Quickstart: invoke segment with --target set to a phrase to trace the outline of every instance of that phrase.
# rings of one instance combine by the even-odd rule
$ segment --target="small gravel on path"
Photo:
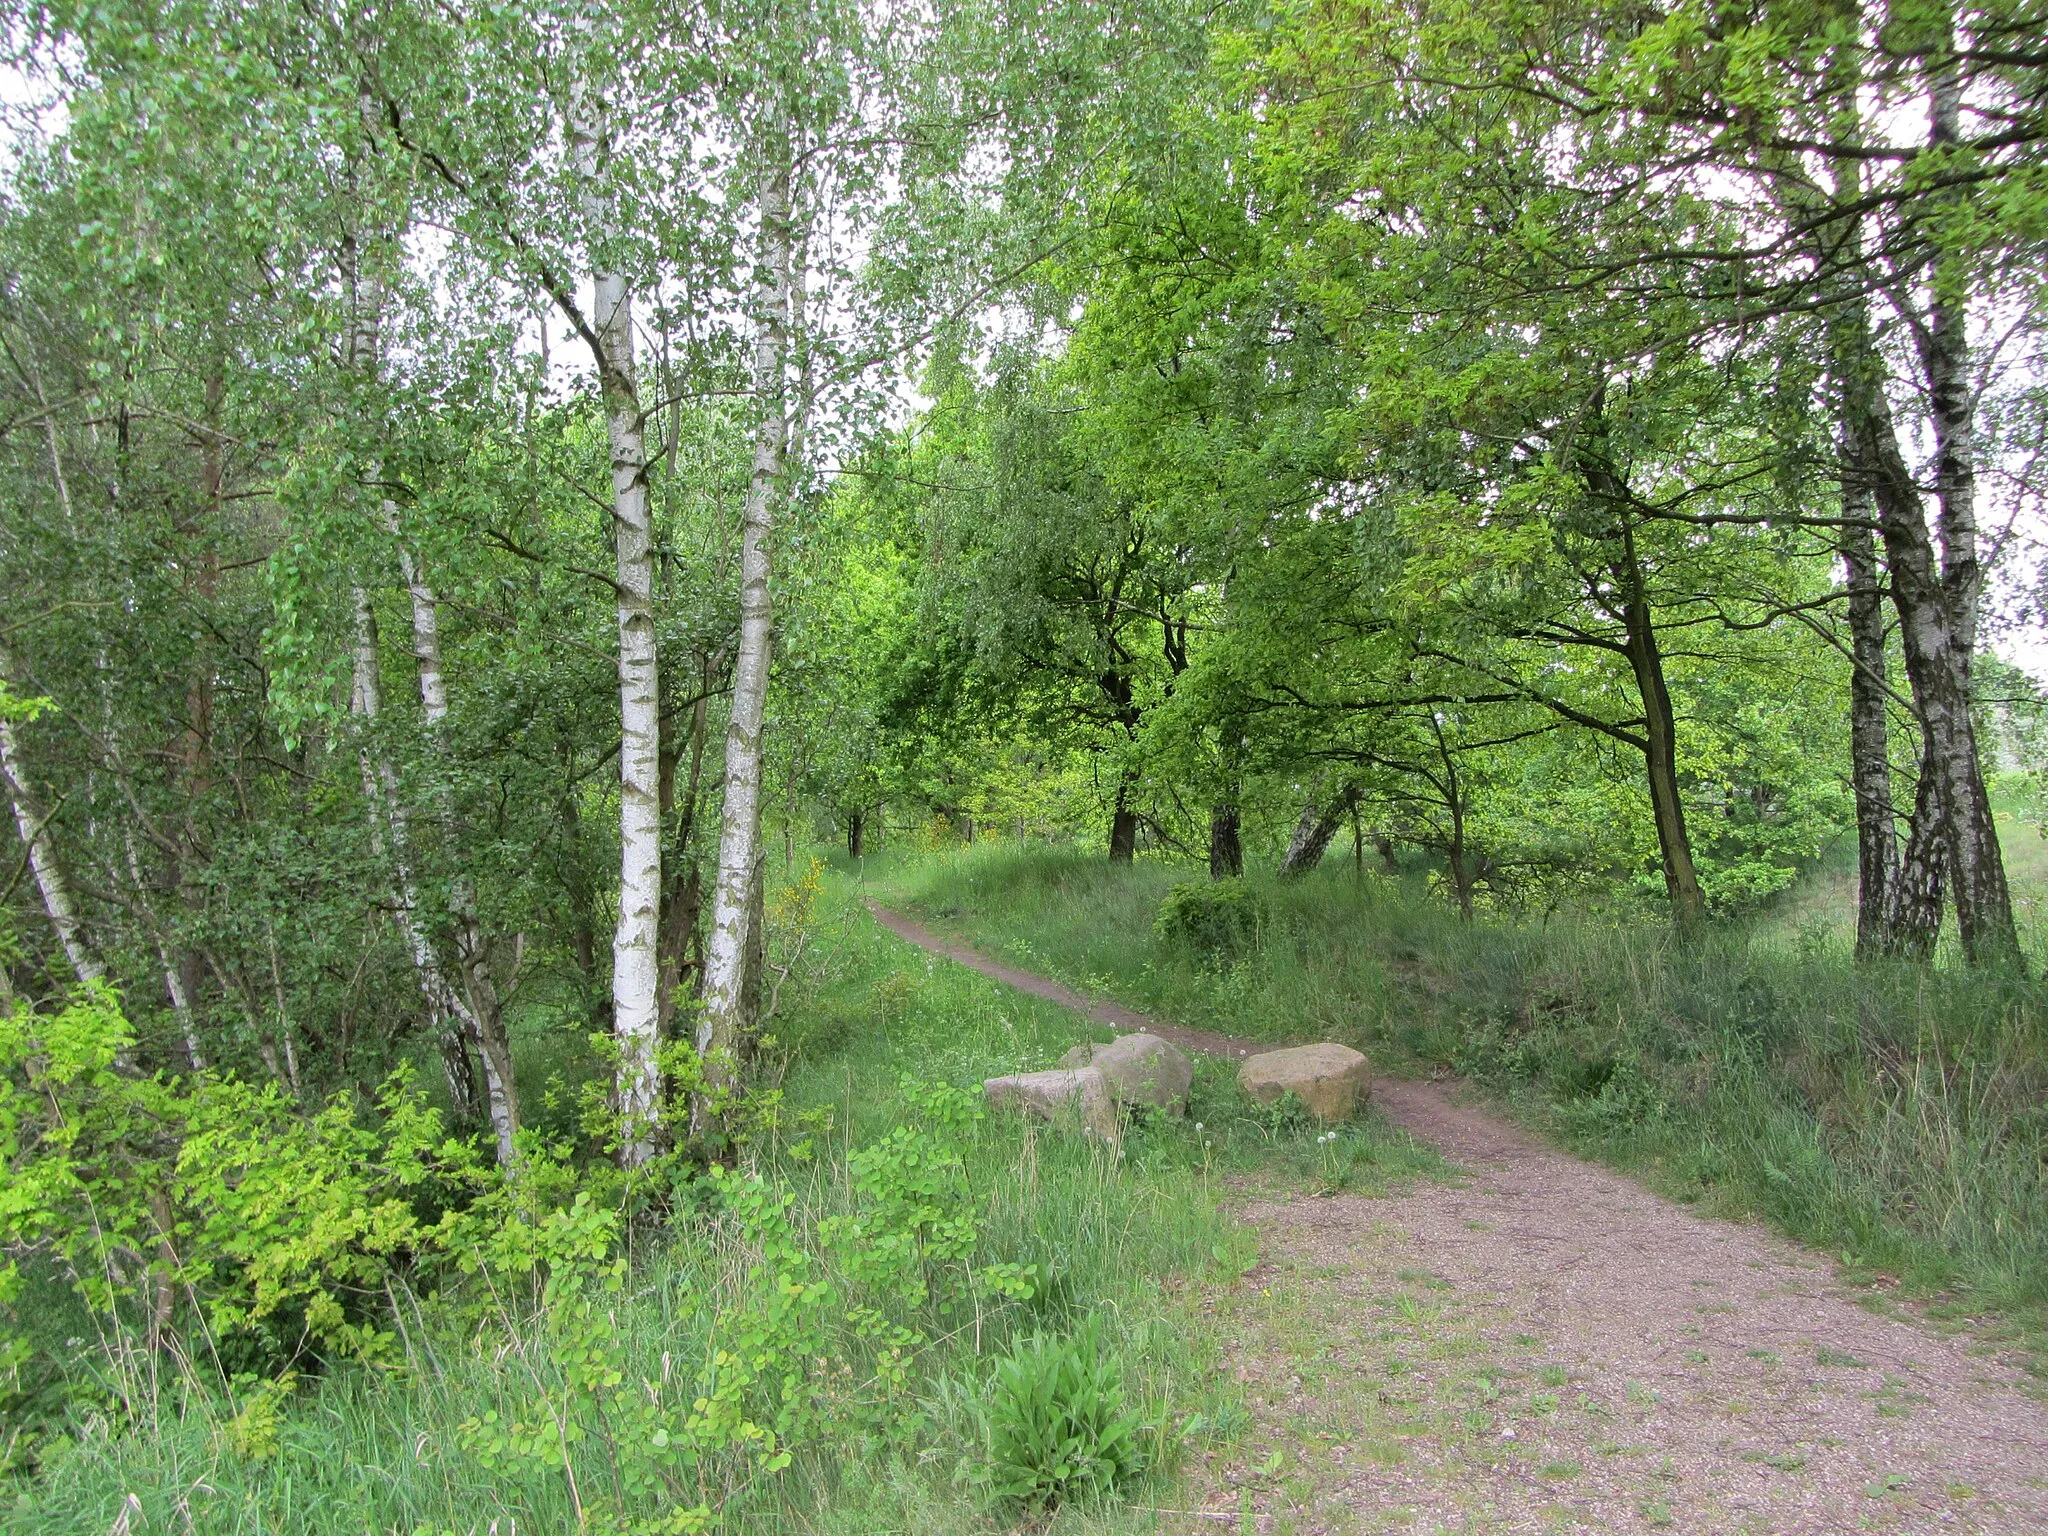
[[[1254,1198],[1240,1212],[1262,1235],[1262,1265],[1242,1282],[1206,1299],[1254,1416],[1240,1453],[1197,1472],[1204,1507],[1163,1516],[1169,1529],[1310,1533],[1653,1531],[1799,1536],[1862,1531],[2048,1534],[2048,1405],[2024,1393],[2025,1373],[1838,1283],[1830,1260],[1754,1226],[1703,1218],[1610,1171],[1558,1151],[1437,1084],[1380,1079],[1372,1100],[1393,1122],[1440,1147],[1468,1176],[1386,1196]],[[902,938],[1121,1029],[1142,1029],[1233,1058],[1271,1046],[1162,1025],[1010,968],[877,907],[874,915]]]

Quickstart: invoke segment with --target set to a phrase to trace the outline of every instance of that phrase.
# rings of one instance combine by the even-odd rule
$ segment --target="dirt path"
[[[1382,1112],[1471,1171],[1467,1179],[1384,1198],[1309,1196],[1251,1204],[1241,1214],[1261,1231],[1264,1261],[1249,1283],[1208,1300],[1254,1415],[1250,1454],[1202,1471],[1203,1507],[1164,1514],[1176,1529],[1341,1532],[1681,1531],[1786,1536],[1854,1531],[2048,1533],[2048,1405],[2023,1393],[2024,1373],[1840,1287],[1828,1259],[1753,1226],[1703,1219],[1616,1174],[1554,1150],[1439,1085],[1381,1079],[1372,1094]],[[1266,1046],[1163,1024],[996,962],[871,903],[877,920],[906,940],[1118,1029],[1146,1029],[1193,1048],[1239,1057]]]

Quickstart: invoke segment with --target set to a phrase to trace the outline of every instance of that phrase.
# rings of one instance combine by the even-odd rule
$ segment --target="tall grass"
[[[1575,1148],[1642,1171],[1666,1192],[1729,1214],[1755,1214],[1842,1257],[1852,1270],[1892,1276],[1965,1309],[1996,1308],[2034,1332],[2048,1319],[2048,994],[2039,982],[1948,968],[1856,964],[1837,940],[1729,925],[1681,942],[1662,926],[1572,917],[1461,923],[1420,883],[1334,867],[1297,882],[1257,881],[1268,915],[1256,948],[1227,964],[1157,934],[1154,919],[1168,887],[1193,871],[1152,862],[1121,870],[1081,854],[994,848],[870,871],[879,888],[997,953],[1188,1024],[1271,1040],[1331,1038],[1362,1046],[1394,1070],[1448,1070],[1483,1081]]]
[[[911,1079],[969,1085],[992,1073],[1047,1065],[1092,1030],[1073,1015],[911,950],[873,925],[845,881],[829,880],[763,1057],[767,1093],[748,1159],[792,1200],[792,1225],[838,1293],[918,1332],[907,1348],[885,1331],[838,1335],[839,1363],[811,1375],[821,1424],[776,1475],[730,1476],[713,1493],[721,1531],[954,1533],[1008,1528],[1014,1519],[961,1474],[975,1458],[973,1403],[1003,1351],[1025,1336],[1071,1334],[1087,1317],[1119,1362],[1159,1489],[1188,1443],[1244,1420],[1187,1293],[1232,1278],[1252,1262],[1250,1239],[1221,1216],[1217,1195],[1226,1172],[1329,1180],[1332,1162],[1305,1129],[1241,1103],[1224,1068],[1203,1064],[1193,1116],[1133,1124],[1118,1156],[1072,1136],[993,1117],[963,1132],[964,1161],[980,1224],[976,1263],[1029,1265],[1037,1278],[1029,1299],[981,1298],[946,1311],[901,1306],[866,1293],[820,1225],[854,1206],[852,1154],[917,1118]],[[416,1302],[401,1294],[402,1353],[382,1370],[337,1363],[289,1388],[150,1362],[136,1375],[132,1340],[103,1350],[90,1318],[67,1316],[70,1422],[42,1443],[40,1470],[0,1485],[0,1522],[12,1536],[81,1532],[324,1533],[532,1533],[622,1528],[582,1518],[606,1499],[618,1461],[599,1431],[569,1446],[568,1468],[487,1466],[465,1426],[488,1410],[532,1418],[573,1395],[546,1314],[477,1291]],[[638,1230],[632,1278],[614,1308],[628,1378],[685,1382],[717,1345],[711,1329],[759,1259],[730,1225],[685,1205],[659,1225]],[[1434,1159],[1383,1125],[1353,1132],[1341,1179],[1366,1182],[1433,1171]],[[1107,1533],[1150,1527],[1143,1512],[1106,1506],[1060,1510],[1050,1529]]]

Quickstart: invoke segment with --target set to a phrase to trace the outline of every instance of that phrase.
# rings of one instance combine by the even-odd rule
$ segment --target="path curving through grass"
[[[1684,1531],[1804,1536],[1855,1531],[2048,1532],[2048,1406],[2017,1362],[1839,1283],[1831,1260],[1756,1226],[1703,1218],[1616,1173],[1555,1150],[1439,1083],[1378,1079],[1372,1093],[1387,1116],[1470,1170],[1467,1179],[1385,1196],[1252,1198],[1239,1212],[1260,1234],[1264,1260],[1245,1281],[1206,1298],[1255,1418],[1241,1454],[1211,1459],[1184,1509],[1160,1512],[1167,1529],[1320,1532]],[[870,901],[875,919],[904,940],[1119,1030],[1145,1029],[1194,1049],[1237,1058],[1273,1046],[1160,1022],[997,961]]]

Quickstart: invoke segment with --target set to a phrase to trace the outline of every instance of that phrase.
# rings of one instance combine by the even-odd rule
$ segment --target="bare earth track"
[[[1264,1260],[1247,1284],[1208,1300],[1255,1416],[1246,1466],[1207,1468],[1200,1508],[1160,1512],[1172,1529],[1313,1532],[1681,1531],[1789,1536],[1850,1531],[2048,1533],[2048,1405],[2024,1393],[2025,1373],[1840,1286],[1829,1259],[1751,1225],[1704,1219],[1616,1174],[1555,1150],[1436,1084],[1379,1079],[1372,1098],[1384,1115],[1470,1171],[1464,1180],[1380,1198],[1303,1196],[1249,1203],[1240,1214],[1260,1231]],[[1173,1026],[1011,968],[871,903],[876,919],[905,940],[1117,1029],[1146,1029],[1190,1048],[1236,1058],[1271,1046]]]

